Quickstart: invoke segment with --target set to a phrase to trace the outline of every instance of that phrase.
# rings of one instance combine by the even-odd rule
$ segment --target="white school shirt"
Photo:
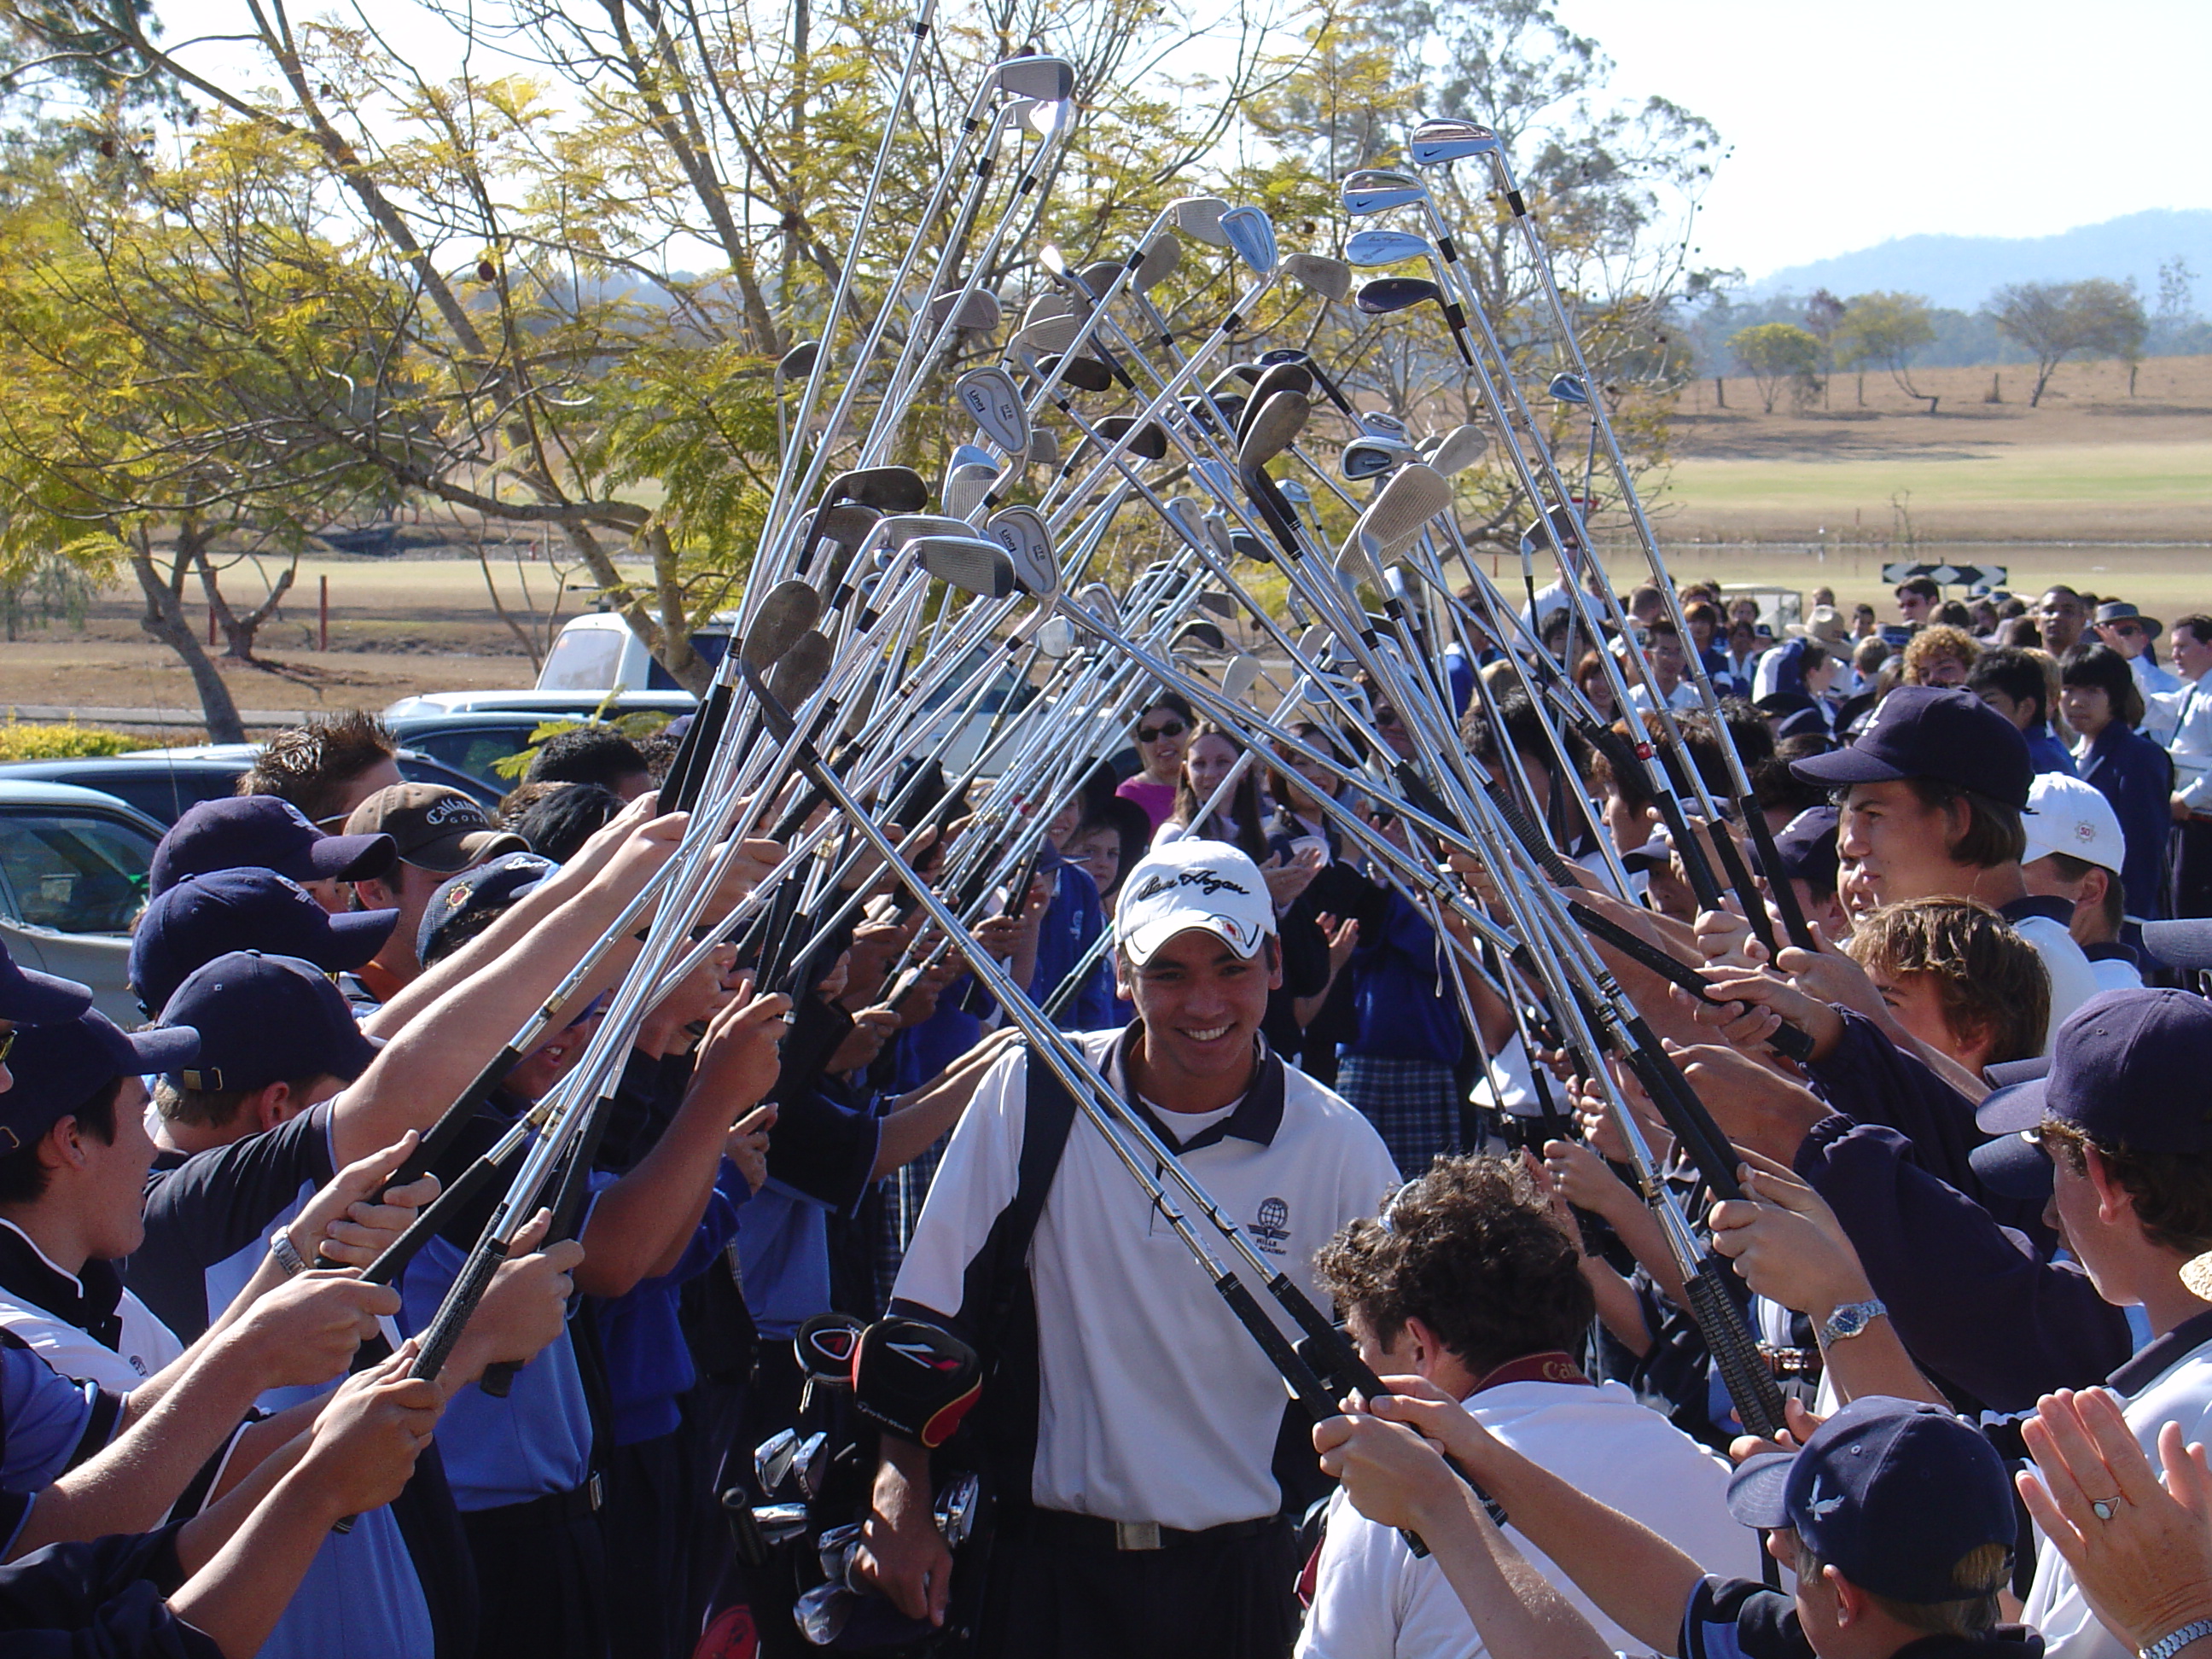
[[[2112,1376],[2112,1383],[2125,1395],[2124,1415],[2154,1468],[2158,1467],[2157,1439],[2165,1422],[2179,1422],[2185,1443],[2212,1440],[2212,1313],[2195,1316],[2144,1349]],[[2046,1540],[2041,1545],[2035,1577],[2025,1606],[2022,1621],[2043,1634],[2046,1659],[2134,1659],[2133,1650],[2116,1638],[2092,1613],[2069,1567]],[[2160,1361],[2166,1353],[2173,1355],[2161,1368]]]
[[[2002,908],[2014,930],[2037,951],[2045,969],[2050,985],[2050,1010],[2043,1052],[2047,1054],[2061,1024],[2084,1003],[2104,990],[2094,968],[2063,921],[2030,909],[2022,915],[2013,914],[2039,902],[2032,897]]]
[[[1038,1508],[1195,1530],[1275,1514],[1282,1499],[1270,1467],[1288,1395],[1281,1378],[1096,1127],[1079,1110],[1032,1241],[1030,1266],[1038,1317],[1039,1432],[1029,1496]],[[1269,1127],[1267,1091],[1257,1085],[1231,1117],[1195,1135],[1180,1161],[1255,1245],[1325,1310],[1310,1267],[1314,1253],[1350,1219],[1374,1215],[1400,1181],[1379,1135],[1356,1109],[1292,1066],[1283,1066],[1279,1117],[1264,1143],[1238,1133]],[[962,1311],[964,1273],[1015,1193],[1025,1121],[1027,1049],[1017,1045],[989,1069],[951,1139],[894,1286],[895,1299],[952,1317]],[[1177,1195],[1178,1207],[1272,1315],[1274,1304],[1188,1200]],[[1115,1030],[1077,1036],[1115,1088],[1122,1088]]]
[[[1729,1467],[1643,1404],[1623,1384],[1522,1381],[1483,1390],[1464,1403],[1479,1421],[1505,1443],[1582,1492],[1644,1523],[1716,1575],[1758,1578],[1758,1535],[1734,1521],[1725,1509]],[[1416,1559],[1400,1534],[1359,1515],[1340,1491],[1331,1501],[1313,1600],[1297,1650],[1297,1659],[1480,1659],[1487,1649],[1434,1558]],[[1615,1652],[1640,1652],[1644,1645],[1605,1617],[1570,1577],[1508,1523],[1507,1534],[1522,1554],[1577,1607]]]
[[[115,1311],[122,1322],[118,1347],[112,1351],[82,1329],[0,1286],[0,1327],[20,1340],[59,1375],[75,1381],[94,1382],[112,1394],[126,1395],[184,1352],[184,1344],[128,1288],[123,1291]],[[18,1226],[2,1218],[0,1224],[25,1242],[52,1271],[76,1284],[76,1277],[60,1269]]]

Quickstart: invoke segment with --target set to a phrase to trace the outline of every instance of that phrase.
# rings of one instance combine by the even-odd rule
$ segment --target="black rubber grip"
[[[1704,979],[1691,966],[1578,901],[1571,900],[1566,906],[1571,917],[1588,933],[1707,1004],[1716,1001]],[[1786,1022],[1765,1042],[1778,1054],[1802,1064],[1811,1058],[1814,1042],[1809,1034]]]
[[[705,705],[694,714],[661,787],[661,810],[690,811],[696,806],[733,703],[733,690],[728,680],[717,680]]]
[[[1578,886],[1572,867],[1543,836],[1508,790],[1493,779],[1487,792],[1494,805],[1512,834],[1554,885],[1566,889]]]
[[[1726,871],[1729,882],[1738,896],[1752,932],[1771,959],[1779,948],[1762,896],[1734,838],[1724,825],[1714,825],[1710,838]]]
[[[1734,1148],[1672,1060],[1639,1017],[1626,1023],[1630,1046],[1629,1062],[1656,1107],[1715,1195],[1726,1200],[1741,1196],[1735,1172],[1738,1161]]]
[[[387,1187],[410,1184],[431,1170],[454,1145],[462,1130],[519,1063],[522,1054],[510,1043],[495,1054],[422,1138],[416,1149],[386,1182]]]
[[[1809,951],[1818,948],[1797,897],[1795,888],[1784,870],[1779,852],[1770,826],[1754,802],[1744,803],[1744,815],[1756,854],[1777,910],[1781,914],[1785,934],[1795,947]]]
[[[472,1199],[501,1164],[487,1155],[476,1160],[428,1206],[421,1210],[414,1221],[360,1275],[367,1282],[387,1285],[395,1281],[425,1243],[441,1230],[455,1213]]]
[[[435,1381],[505,1255],[506,1244],[495,1237],[487,1237],[472,1251],[432,1321],[410,1373],[410,1376]]]
[[[1785,1427],[1782,1394],[1722,1277],[1729,1271],[1718,1258],[1708,1256],[1685,1279],[1690,1311],[1698,1327],[1740,1421],[1747,1432],[1771,1440]]]

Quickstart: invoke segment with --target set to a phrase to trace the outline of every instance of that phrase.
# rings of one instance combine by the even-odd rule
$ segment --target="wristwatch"
[[[270,1236],[269,1253],[288,1276],[295,1276],[306,1270],[307,1265],[290,1240],[288,1232],[281,1227]]]
[[[2177,1629],[2142,1650],[2142,1659],[2172,1659],[2172,1656],[2197,1641],[2212,1634],[2212,1620],[2198,1620]]]
[[[1865,1330],[1874,1320],[1887,1315],[1886,1305],[1877,1298],[1838,1304],[1818,1326],[1818,1335],[1824,1346],[1835,1341],[1857,1335]]]

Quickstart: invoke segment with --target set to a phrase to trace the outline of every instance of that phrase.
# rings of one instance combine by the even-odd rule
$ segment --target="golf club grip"
[[[455,1181],[420,1212],[411,1224],[360,1274],[364,1282],[391,1285],[403,1273],[416,1253],[451,1219],[452,1215],[472,1199],[501,1165],[489,1153],[475,1160]]]
[[[1655,802],[1665,821],[1676,855],[1680,858],[1701,909],[1717,910],[1723,907],[1720,890],[1702,845],[1692,836],[1681,803],[1669,787],[1655,790]]]
[[[1392,780],[1399,785],[1407,805],[1464,836],[1467,829],[1457,813],[1449,806],[1411,761],[1401,759],[1391,769]]]
[[[411,1377],[435,1381],[451,1356],[453,1348],[505,1255],[507,1245],[496,1237],[487,1237],[471,1253],[423,1336],[421,1349],[409,1373]]]
[[[1008,896],[1001,913],[1002,916],[1009,919],[1018,918],[1025,907],[1027,894],[1037,875],[1045,844],[1042,838],[1023,862],[1014,880],[1010,883]]]
[[[1743,904],[1746,919],[1753,934],[1771,959],[1779,949],[1762,896],[1735,840],[1723,823],[1712,826],[1711,841],[1728,875],[1729,882]]]
[[[1778,1387],[1720,1276],[1728,1271],[1717,1257],[1707,1255],[1685,1280],[1690,1310],[1703,1335],[1738,1417],[1747,1432],[1769,1440],[1785,1427],[1784,1401]]]
[[[769,830],[769,838],[781,843],[787,842],[802,828],[805,822],[823,802],[824,798],[818,786],[811,785]]]
[[[588,1176],[604,1133],[610,1098],[600,1096],[583,1131],[576,1137],[574,1148],[551,1207],[551,1223],[540,1249],[572,1236],[583,1199],[588,1192]],[[483,1393],[495,1398],[507,1398],[521,1366],[517,1362],[501,1360],[489,1364],[477,1383]]]
[[[1628,1060],[1645,1091],[1717,1198],[1733,1199],[1741,1196],[1733,1149],[1674,1064],[1640,1019],[1630,1022]]]
[[[1570,900],[1566,907],[1571,917],[1592,935],[1705,1003],[1714,1002],[1708,986],[1694,969],[1578,901]],[[1814,1042],[1808,1033],[1786,1022],[1765,1042],[1777,1054],[1802,1064],[1811,1057]]]
[[[1784,932],[1794,947],[1809,951],[1818,948],[1792,883],[1783,868],[1780,854],[1771,828],[1754,802],[1743,802],[1744,818],[1753,840],[1754,850],[1775,907],[1781,915]]]
[[[729,680],[718,677],[705,706],[696,713],[685,732],[663,785],[662,811],[689,811],[696,806],[733,703],[733,689]]]
[[[1513,836],[1554,885],[1564,889],[1578,887],[1572,868],[1543,836],[1508,790],[1493,779],[1486,793]]]
[[[386,1186],[405,1185],[421,1178],[449,1151],[467,1123],[516,1066],[523,1055],[511,1042],[499,1051],[423,1135],[414,1152],[388,1179]]]

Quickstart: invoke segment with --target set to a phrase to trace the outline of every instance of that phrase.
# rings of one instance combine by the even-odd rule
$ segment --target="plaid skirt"
[[[1345,1054],[1340,1059],[1335,1091],[1363,1113],[1376,1127],[1401,1175],[1410,1179],[1426,1172],[1435,1157],[1461,1152],[1462,1108],[1453,1067],[1431,1060]]]

